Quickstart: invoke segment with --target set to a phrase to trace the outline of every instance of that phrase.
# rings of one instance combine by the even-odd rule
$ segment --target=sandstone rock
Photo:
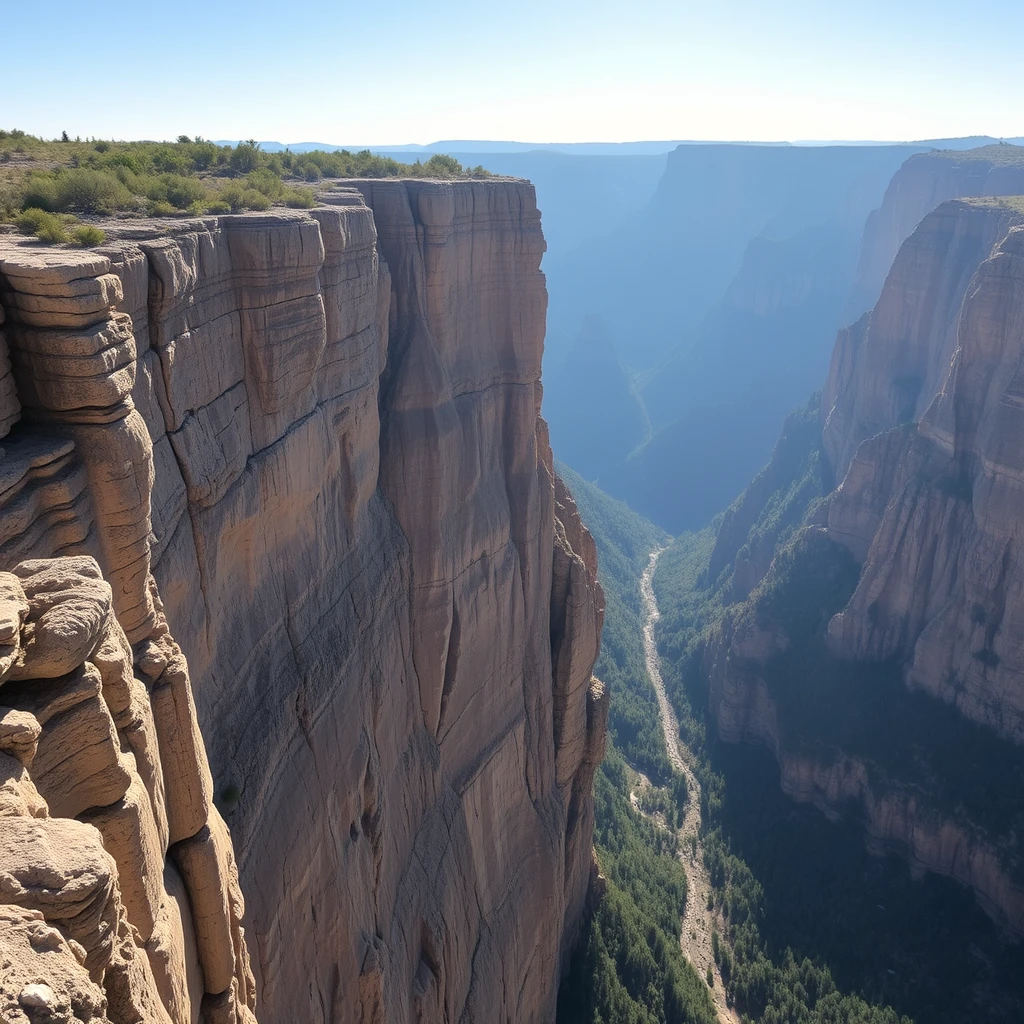
[[[838,335],[828,379],[822,394],[823,443],[837,480],[842,480],[861,441],[899,425],[919,420],[946,378],[956,345],[960,308],[977,268],[1013,225],[1024,222],[1024,212],[1006,205],[957,201],[944,203],[925,217],[898,251],[875,309]]]
[[[105,996],[100,986],[94,983],[76,958],[69,944],[57,930],[46,926],[41,914],[18,907],[1,906],[0,912],[0,1013],[4,1020],[46,1020],[61,1024],[108,1024]]]
[[[42,730],[38,721],[31,713],[0,707],[0,750],[12,756],[27,768],[35,756],[40,735]]]
[[[0,330],[0,438],[4,437],[9,433],[12,426],[21,418],[21,404],[17,394],[5,334]],[[0,324],[4,323],[1,313],[0,315]]]
[[[413,1001],[434,1018],[454,1007],[467,1019],[548,1019],[590,878],[591,781],[602,750],[608,696],[591,678],[602,607],[593,544],[554,475],[539,404],[546,295],[539,265],[544,246],[532,188],[523,182],[373,182],[341,189],[328,209],[185,221],[160,239],[144,224],[111,224],[104,264],[43,274],[34,263],[4,282],[19,308],[56,309],[27,299],[81,280],[112,272],[123,282],[117,314],[98,309],[94,328],[62,328],[43,356],[73,336],[114,337],[130,316],[136,354],[123,366],[110,343],[89,352],[99,386],[121,397],[121,370],[131,389],[105,410],[33,408],[33,415],[75,442],[61,457],[87,473],[88,526],[72,543],[98,558],[113,589],[113,612],[133,651],[107,622],[90,652],[124,753],[131,806],[152,805],[153,831],[124,872],[125,904],[149,935],[144,976],[125,914],[109,925],[120,967],[104,979],[112,1013],[155,991],[176,1024],[199,1012],[194,963],[202,962],[204,1019],[251,1022],[257,986],[267,1019],[407,1019]],[[71,370],[36,358],[42,327],[19,322],[15,356],[26,377]],[[151,865],[163,843],[159,805],[166,803],[166,839],[185,879],[186,901],[165,874],[157,907]],[[26,511],[0,543],[52,555]],[[123,794],[90,813],[126,822]],[[34,507],[56,517],[55,496],[33,494]],[[258,957],[250,972],[245,932],[257,935]],[[124,852],[151,826],[124,829]],[[233,837],[213,808],[214,779]],[[211,745],[212,776],[198,728],[201,721]]]
[[[178,650],[151,690],[152,709],[167,786],[166,799],[169,843],[173,844],[196,835],[206,824],[212,803],[213,785],[199,727],[185,660]]]
[[[154,931],[146,947],[160,996],[174,1024],[198,1024],[203,993],[203,978],[197,952],[195,935],[187,889],[172,864],[168,863],[164,870],[164,883],[165,897],[161,905]]]
[[[166,899],[163,887],[164,853],[148,794],[138,776],[134,775],[126,793],[116,802],[102,808],[85,812],[80,819],[96,827],[102,836],[105,850],[112,855],[119,867],[118,884],[129,922],[138,934],[142,943],[147,943],[153,934],[161,904]]]
[[[20,761],[6,753],[0,753],[0,817],[12,816],[29,817],[47,817],[48,810],[45,802],[36,789],[25,767]]]
[[[204,828],[199,834],[174,845],[172,854],[189,892],[196,937],[196,945],[202,970],[206,992],[217,994],[229,989],[234,976],[234,961],[227,887],[228,883],[228,871],[225,852],[222,845],[208,829]]]
[[[94,559],[86,558],[24,561],[13,569],[19,579],[30,607],[22,641],[23,647],[17,662],[9,671],[10,679],[55,678],[68,674],[82,664],[97,644],[111,608],[111,592]]]

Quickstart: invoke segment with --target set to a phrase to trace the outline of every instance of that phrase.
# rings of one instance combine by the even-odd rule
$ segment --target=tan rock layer
[[[19,397],[27,409],[26,422],[7,438],[0,476],[3,530],[0,542],[13,601],[25,603],[16,646],[4,660],[0,699],[32,717],[40,729],[30,766],[5,784],[6,805],[23,817],[53,816],[54,823],[76,818],[91,827],[75,842],[106,851],[101,883],[87,909],[71,913],[91,972],[106,994],[111,1020],[198,1021],[204,989],[213,996],[230,991],[237,1020],[249,1019],[255,994],[240,926],[241,900],[228,892],[238,882],[223,871],[194,872],[190,882],[197,892],[222,888],[225,944],[201,963],[190,904],[164,889],[170,845],[205,829],[212,820],[212,787],[183,658],[169,635],[150,576],[151,495],[154,473],[151,437],[132,400],[140,360],[130,316],[113,308],[129,294],[105,255],[63,253],[13,246],[0,253],[0,268]],[[63,870],[58,846],[8,847],[5,856],[19,870],[36,870],[35,857],[51,849],[54,873]],[[85,551],[102,559],[111,587],[91,556],[16,562],[19,557]],[[230,859],[230,838],[221,830],[213,841],[225,865]],[[41,910],[59,920],[69,919],[57,895]],[[16,886],[3,900],[25,905],[26,893]],[[140,261],[127,257],[117,263],[138,273]],[[227,978],[219,966],[230,962]]]
[[[825,448],[844,477],[828,504],[827,534],[848,548],[863,566],[850,602],[828,623],[828,647],[837,658],[871,664],[896,661],[904,666],[906,685],[956,707],[961,714],[1018,744],[1024,742],[1024,662],[1024,569],[1016,543],[1024,485],[1024,463],[1019,442],[1024,426],[1024,231],[1019,215],[1000,204],[945,203],[904,244],[873,313],[839,339],[823,404]],[[779,715],[763,677],[765,663],[789,644],[789,638],[748,610],[726,616],[705,654],[704,668],[720,735],[730,741],[763,743],[776,753],[785,791],[834,815],[851,800],[860,808],[871,849],[903,854],[914,867],[949,875],[970,886],[989,915],[1016,934],[1024,934],[1024,893],[1005,866],[1006,852],[995,847],[979,824],[932,807],[927,793],[892,780],[881,789],[862,760],[843,754],[823,760],[794,753],[781,741]],[[900,385],[907,372],[914,377],[913,395]]]
[[[316,211],[178,222],[164,238],[133,225],[109,227],[110,245],[67,266],[21,250],[0,267],[14,301],[15,360],[35,438],[42,420],[75,442],[68,462],[86,470],[85,507],[59,513],[66,492],[44,492],[41,467],[21,470],[20,494],[54,520],[84,524],[68,549],[98,556],[134,649],[103,641],[91,657],[102,679],[100,694],[122,739],[119,763],[132,781],[95,818],[136,863],[118,890],[154,970],[155,989],[175,1024],[200,1011],[209,1022],[246,1017],[258,984],[263,1020],[549,1019],[589,882],[593,774],[602,755],[608,695],[591,677],[603,612],[593,545],[555,475],[539,406],[546,295],[539,265],[544,246],[533,189],[519,182],[374,182],[339,188]],[[107,286],[82,281],[117,277],[121,296],[96,324],[62,323],[59,334],[31,319],[48,311],[84,318]],[[27,540],[28,523],[0,546],[23,557],[50,552]],[[16,772],[0,799],[28,809],[35,799]],[[247,966],[241,887],[246,889],[255,978]],[[231,824],[238,864],[213,803],[213,781]],[[143,818],[147,796],[153,828],[145,837],[125,823]],[[106,406],[77,407],[82,380]],[[129,663],[147,694],[117,680]],[[157,882],[154,862],[154,848],[171,853]],[[209,739],[212,773],[207,769],[197,718]],[[164,614],[187,659],[164,630]]]

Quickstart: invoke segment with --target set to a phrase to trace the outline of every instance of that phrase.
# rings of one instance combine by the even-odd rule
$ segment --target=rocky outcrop
[[[1013,228],[975,273],[958,319],[957,346],[946,378],[916,428],[894,443],[886,434],[863,444],[837,496],[829,519],[842,525],[837,536],[856,535],[858,552],[866,546],[863,571],[854,597],[828,628],[834,649],[844,657],[883,659],[895,657],[907,665],[908,682],[957,707],[963,715],[1024,743],[1024,688],[1020,684],[1024,630],[1024,567],[1017,553],[1016,537],[1024,469],[1019,453],[1018,392],[1024,333],[1024,228]]]
[[[591,676],[603,611],[592,542],[555,477],[540,408],[540,369],[546,296],[539,264],[544,245],[531,186],[516,182],[374,182],[336,189],[318,209],[181,222],[159,235],[147,224],[110,224],[107,247],[64,275],[115,304],[100,328],[61,350],[82,359],[48,361],[50,340],[20,333],[11,346],[25,422],[19,425],[18,526],[0,548],[5,565],[36,554],[93,554],[102,567],[155,714],[175,723],[175,745],[161,748],[172,877],[162,888],[191,904],[185,943],[202,965],[204,1014],[219,1021],[242,1011],[256,989],[262,1021],[551,1020],[559,974],[576,932],[590,873],[591,781],[602,755],[607,697]],[[38,289],[29,273],[7,277],[7,314],[27,316]],[[195,975],[177,970],[163,1005],[191,998]],[[241,880],[255,985],[244,974]],[[211,774],[205,766],[196,719],[207,737]]]
[[[1013,225],[1024,222],[1024,204],[1009,202],[950,201],[926,215],[898,252],[875,309],[838,333],[821,401],[823,442],[837,480],[844,478],[860,442],[899,425],[918,421],[946,378],[956,346],[961,305],[978,268]]]
[[[772,565],[743,604],[726,610],[705,651],[703,666],[719,733],[726,741],[764,743],[776,754],[786,792],[835,816],[854,811],[874,852],[898,852],[916,868],[950,876],[972,887],[989,916],[1016,934],[1024,934],[1024,888],[1020,875],[1019,802],[994,788],[1012,787],[1024,731],[1021,648],[1024,635],[1024,570],[1016,546],[1024,468],[1019,451],[1021,366],[1024,359],[1024,211],[1018,200],[946,203],[928,217],[904,245],[873,312],[839,339],[822,405],[823,448],[843,481],[825,503],[812,507],[793,546],[775,549]],[[799,469],[784,474],[778,457],[724,519],[714,557],[737,578],[744,566],[735,546],[745,529],[749,551],[797,484]]]
[[[970,886],[984,911],[1003,928],[1018,936],[1024,933],[1024,887],[1008,873],[1000,851],[969,826],[937,811],[923,794],[910,787],[883,787],[872,783],[870,766],[864,760],[841,755],[831,762],[784,751],[779,759],[781,788],[791,799],[813,805],[834,821],[852,807],[862,823],[868,851],[877,856],[897,855],[907,861],[915,878],[929,871]]]
[[[925,216],[942,203],[953,199],[975,196],[1014,196],[1024,194],[1024,147],[1000,144],[969,150],[932,151],[913,155],[900,167],[890,182],[880,207],[871,213],[865,226],[855,286],[847,309],[850,319],[854,319],[875,304],[899,250]]]

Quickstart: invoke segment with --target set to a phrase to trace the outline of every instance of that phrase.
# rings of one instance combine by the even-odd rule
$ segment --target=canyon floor
[[[701,788],[688,761],[688,753],[679,741],[679,729],[675,713],[666,696],[654,634],[660,614],[653,590],[653,577],[662,548],[652,550],[641,580],[641,592],[644,609],[643,637],[646,669],[656,694],[668,757],[673,769],[686,778],[688,796],[684,819],[676,833],[679,843],[679,856],[686,869],[688,883],[686,909],[682,920],[681,943],[685,955],[703,978],[710,965],[714,980],[712,995],[720,1024],[739,1024],[739,1016],[726,1003],[723,981],[712,952],[712,931],[724,932],[718,911],[708,909],[708,896],[711,890],[701,839]]]

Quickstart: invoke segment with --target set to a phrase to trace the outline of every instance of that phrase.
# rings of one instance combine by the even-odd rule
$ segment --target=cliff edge
[[[214,996],[226,970],[238,1015],[256,993],[261,1021],[549,1020],[553,1017],[557,982],[578,926],[590,874],[593,773],[602,756],[608,697],[592,676],[603,612],[594,547],[553,467],[539,402],[546,293],[539,265],[544,246],[532,186],[515,182],[358,181],[329,194],[317,210],[179,221],[162,235],[146,224],[111,224],[103,250],[78,256],[5,242],[0,258],[14,382],[0,385],[23,410],[4,445],[22,452],[19,500],[26,509],[0,550],[0,569],[40,556],[92,556],[111,585],[113,614],[132,647],[135,677],[176,671],[193,688],[195,719],[207,740],[210,767],[193,815],[153,850],[188,845],[202,809],[214,859],[196,859],[195,873],[221,864],[219,964],[201,962],[204,990]],[[51,313],[50,294],[60,294],[68,315],[91,302],[97,329],[31,327],[36,308]],[[188,726],[191,746],[163,757],[166,787],[206,765],[197,726]],[[35,282],[48,276],[67,280],[56,293]],[[111,419],[111,396],[129,411]]]

